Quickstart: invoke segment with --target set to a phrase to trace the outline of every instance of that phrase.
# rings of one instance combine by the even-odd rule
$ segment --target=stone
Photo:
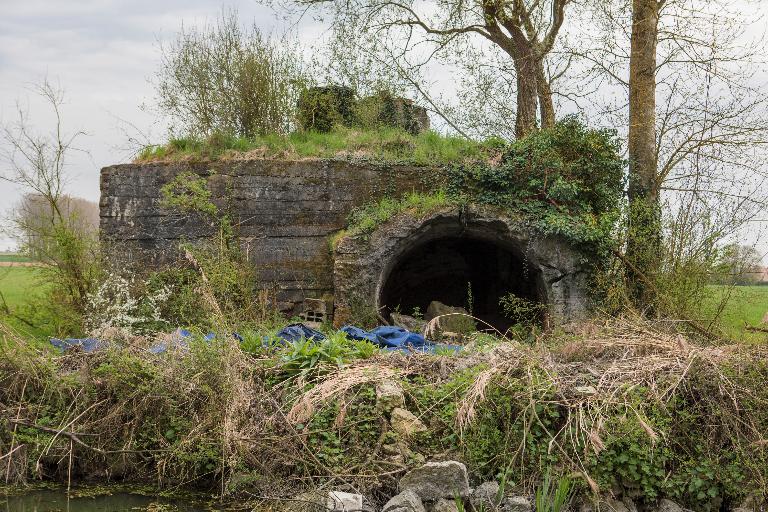
[[[632,512],[632,510],[636,511],[636,508],[630,509],[624,502],[611,498],[604,499],[601,499],[597,506],[591,502],[584,502],[578,507],[579,512]]]
[[[661,499],[652,512],[693,512],[688,509],[686,509],[674,502],[668,499]]]
[[[414,434],[427,431],[427,428],[421,420],[408,410],[397,407],[392,410],[390,418],[390,423],[393,430],[402,436],[407,437],[411,436]]]
[[[396,408],[405,408],[405,398],[403,390],[400,384],[391,380],[377,382],[375,390],[377,401],[377,405],[379,409],[385,412],[389,412]]]
[[[386,455],[400,455],[401,451],[399,443],[388,443],[382,445],[382,453]]]
[[[459,307],[449,306],[438,301],[432,301],[429,305],[427,309],[425,318],[429,321],[439,317],[439,330],[462,334],[470,333],[477,329],[476,323],[469,315],[466,309]]]
[[[504,498],[501,504],[501,508],[502,512],[532,512],[533,508],[531,502],[527,497],[523,496],[511,496]]]
[[[430,462],[405,474],[399,481],[399,489],[403,491],[410,490],[416,493],[422,500],[433,501],[443,498],[452,499],[457,496],[466,497],[470,496],[470,490],[466,466],[462,463],[455,461],[445,461],[443,462]]]
[[[426,512],[423,502],[418,494],[411,490],[404,490],[389,500],[383,507],[382,512]]]
[[[500,485],[495,481],[490,481],[482,484],[473,490],[470,499],[470,503],[476,511],[482,510],[495,509],[500,505],[501,500]]]
[[[327,504],[327,508],[329,512],[359,512],[363,510],[363,496],[359,494],[350,493],[339,491],[330,491],[328,495]]]
[[[459,509],[456,503],[455,499],[446,499],[442,498],[437,500],[431,508],[429,512],[459,512]]]
[[[393,325],[399,327],[403,328],[411,332],[422,333],[426,325],[424,320],[415,318],[404,314],[393,313],[390,315]]]

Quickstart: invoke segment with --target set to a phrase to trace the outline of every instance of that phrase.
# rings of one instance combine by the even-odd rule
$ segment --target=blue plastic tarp
[[[348,338],[356,340],[366,340],[385,350],[396,351],[434,353],[438,350],[450,350],[458,352],[463,347],[456,345],[450,345],[435,343],[424,338],[421,334],[412,332],[400,327],[382,326],[377,327],[370,331],[355,326],[347,325],[340,329]],[[272,339],[268,338],[263,339],[266,346],[275,339],[285,343],[291,343],[303,340],[310,340],[321,341],[327,338],[323,333],[300,323],[289,325],[278,331]],[[55,347],[65,351],[80,347],[84,352],[89,353],[104,349],[108,346],[108,342],[99,340],[95,338],[75,339],[58,339],[54,338],[49,341]],[[188,349],[189,345],[188,339],[194,335],[191,331],[184,329],[177,329],[170,341],[157,342],[149,348],[149,352],[156,354],[164,353],[172,347]],[[209,333],[202,338],[208,342],[215,338],[215,333]],[[236,332],[231,335],[240,342],[244,341],[242,337]]]
[[[433,353],[440,349],[459,351],[462,347],[455,345],[448,345],[436,343],[428,340],[420,334],[412,332],[400,327],[386,326],[379,326],[370,331],[366,331],[358,327],[349,325],[340,328],[349,338],[359,340],[367,340],[385,350],[417,351],[422,352]]]
[[[340,329],[348,338],[356,340],[366,340],[383,349],[388,350],[415,351],[433,353],[439,349],[459,351],[461,346],[439,344],[427,340],[420,334],[412,332],[400,327],[380,326],[368,331],[357,326],[347,325]],[[325,335],[300,323],[287,326],[276,333],[275,338],[290,343],[299,341],[303,339],[320,341],[327,339]]]
[[[314,339],[320,341],[326,339],[326,336],[322,333],[316,330],[312,329],[301,323],[297,323],[288,325],[276,333],[274,337],[278,340],[290,343],[299,341],[303,339],[310,340]],[[264,340],[269,342],[269,337]]]

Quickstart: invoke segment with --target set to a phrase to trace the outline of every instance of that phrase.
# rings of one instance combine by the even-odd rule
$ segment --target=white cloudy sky
[[[13,122],[16,117],[16,100],[29,108],[34,124],[44,129],[50,118],[47,109],[29,89],[29,85],[38,82],[46,76],[53,81],[58,81],[65,90],[64,123],[69,131],[83,130],[88,133],[78,143],[88,154],[74,154],[70,160],[72,179],[68,188],[71,194],[97,201],[99,197],[99,171],[101,167],[128,160],[130,155],[126,150],[126,120],[159,141],[164,136],[164,127],[155,121],[154,116],[142,110],[141,105],[152,101],[152,87],[149,81],[158,65],[158,40],[171,39],[183,21],[186,26],[202,23],[218,16],[223,3],[212,0],[0,0],[0,123]],[[253,0],[227,3],[238,8],[243,20],[253,20],[267,32],[284,30],[273,11]],[[0,180],[0,215],[19,200],[20,191]],[[301,26],[302,40],[309,41],[322,37],[323,28],[307,19]],[[0,251],[10,247],[12,242],[0,234]]]
[[[125,161],[132,155],[126,150],[127,130],[132,136],[137,134],[124,120],[134,125],[155,142],[163,140],[165,129],[152,114],[142,110],[141,105],[152,102],[152,87],[149,81],[159,64],[158,41],[172,38],[183,22],[186,26],[202,24],[220,14],[222,1],[212,0],[0,0],[0,123],[12,122],[16,114],[15,106],[17,99],[29,109],[36,126],[44,129],[50,118],[44,106],[27,88],[45,77],[59,82],[66,92],[67,103],[64,107],[65,127],[70,131],[82,130],[88,133],[78,144],[89,154],[74,154],[71,159],[69,193],[95,201],[99,199],[99,169],[104,166]],[[226,5],[237,7],[243,21],[254,20],[264,31],[281,33],[286,28],[271,9],[254,0],[225,0]],[[296,29],[302,43],[310,48],[322,38],[324,27],[306,18]],[[3,214],[19,200],[21,192],[0,180],[0,228]],[[757,241],[761,253],[768,253],[768,242],[746,233],[747,242]],[[0,233],[0,250],[10,248],[13,242]]]

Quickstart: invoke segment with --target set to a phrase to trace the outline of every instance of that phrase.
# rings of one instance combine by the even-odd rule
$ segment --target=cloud
[[[206,0],[83,0],[63,2],[59,0],[26,0],[22,2],[3,2],[0,24],[0,122],[6,123],[16,118],[15,102],[18,98],[30,110],[31,118],[38,129],[45,130],[52,119],[48,107],[29,91],[28,86],[46,77],[59,82],[65,90],[67,103],[63,108],[64,125],[69,131],[84,130],[89,134],[80,141],[90,154],[72,154],[69,170],[73,176],[68,192],[74,195],[97,201],[99,197],[99,171],[101,167],[127,160],[125,120],[160,139],[163,135],[164,125],[140,107],[152,101],[153,92],[150,80],[159,65],[158,42],[173,37],[183,22],[185,26],[199,26],[216,17],[221,11],[222,5]],[[280,24],[271,9],[255,2],[237,4],[243,22],[252,20],[267,32]],[[6,183],[0,181],[0,216],[19,201],[22,191]],[[307,19],[307,30],[302,30],[304,37],[321,32]],[[0,249],[10,243],[0,235]]]

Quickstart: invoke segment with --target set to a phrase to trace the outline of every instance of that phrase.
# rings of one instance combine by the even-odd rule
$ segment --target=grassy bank
[[[281,158],[338,158],[404,162],[432,166],[457,163],[467,159],[484,159],[499,143],[494,141],[481,143],[454,136],[446,136],[432,131],[414,135],[398,129],[386,128],[366,130],[340,127],[329,133],[297,132],[286,135],[273,134],[251,138],[217,135],[202,139],[190,137],[172,139],[166,144],[146,147],[137,157],[136,162],[170,161],[194,159]]]
[[[32,262],[29,258],[23,255],[15,253],[0,253],[0,263],[7,262],[18,262],[23,263]]]
[[[384,352],[334,336],[326,343],[264,346],[260,332],[248,332],[242,345],[225,336],[159,355],[147,353],[148,338],[126,338],[100,354],[53,356],[33,348],[5,328],[0,336],[0,413],[6,428],[0,429],[0,453],[8,454],[9,464],[0,465],[0,476],[12,481],[98,477],[110,481],[149,481],[163,488],[193,486],[232,495],[289,496],[313,486],[351,487],[378,498],[393,494],[398,477],[426,459],[455,459],[467,462],[476,482],[499,478],[522,491],[534,489],[547,471],[575,476],[580,494],[620,489],[638,501],[651,502],[665,495],[701,511],[737,503],[748,493],[765,493],[768,480],[768,455],[766,451],[768,355],[761,347],[704,347],[641,322],[615,321],[586,327],[581,335],[543,337],[533,346],[481,336],[458,355],[410,355]],[[377,400],[376,386],[386,380],[402,387],[404,404],[427,427],[423,432],[399,433],[387,420],[392,406]]]
[[[733,287],[712,285],[708,287],[707,299],[702,306],[702,313],[708,318],[717,320],[721,328],[727,336],[735,340],[747,342],[768,342],[768,334],[759,332],[751,332],[745,329],[745,326],[759,326],[768,311],[768,286],[739,286]]]
[[[8,266],[9,267],[0,266],[0,324],[4,324],[18,331],[31,339],[42,341],[54,334],[45,325],[32,320],[31,309],[35,301],[43,297],[47,288],[44,274],[40,268],[32,267]],[[12,262],[19,263],[29,261],[19,256]]]

